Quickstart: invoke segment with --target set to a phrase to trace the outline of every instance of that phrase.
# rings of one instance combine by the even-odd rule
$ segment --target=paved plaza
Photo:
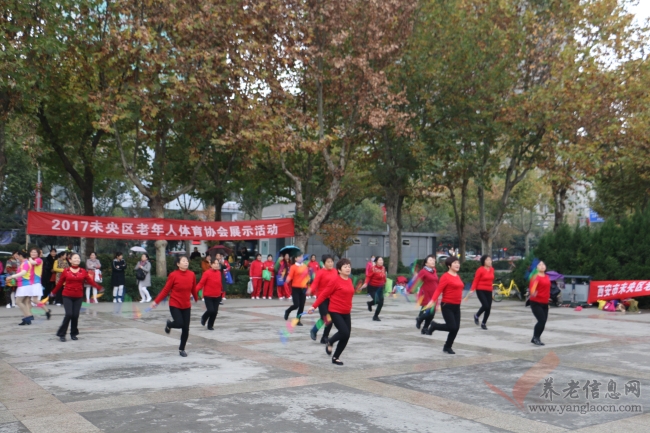
[[[146,304],[98,304],[81,312],[79,341],[59,342],[54,334],[63,316],[63,308],[54,306],[52,321],[40,317],[30,326],[18,326],[20,310],[1,308],[0,319],[0,433],[165,432],[315,432],[328,433],[353,432],[617,432],[650,432],[650,314],[620,314],[588,309],[578,312],[568,308],[551,308],[543,340],[547,345],[540,348],[531,345],[533,314],[518,301],[505,301],[494,305],[487,332],[475,326],[472,317],[478,306],[475,297],[462,306],[462,322],[452,356],[441,352],[446,333],[423,336],[415,328],[415,306],[401,298],[387,298],[379,323],[372,321],[362,295],[355,296],[352,318],[352,337],[342,357],[343,367],[332,365],[322,345],[309,339],[309,326],[297,327],[284,345],[279,332],[287,327],[281,317],[288,301],[228,299],[222,307],[213,332],[199,325],[204,304],[199,303],[193,308],[187,359],[178,356],[179,330],[166,335],[163,329],[170,312],[165,305],[145,314]],[[313,325],[315,315],[304,322]]]

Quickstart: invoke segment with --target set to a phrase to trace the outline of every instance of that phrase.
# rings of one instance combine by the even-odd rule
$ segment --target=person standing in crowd
[[[101,271],[101,264],[94,252],[91,252],[88,259],[85,264],[86,266],[86,270],[91,279],[95,281]],[[85,288],[86,300],[87,303],[97,303],[97,289],[89,284],[85,284]],[[91,288],[92,289],[93,295],[92,300],[90,297]]]
[[[372,299],[367,302],[368,310],[372,313],[372,306],[376,304],[376,309],[373,317],[373,321],[381,321],[379,317],[384,301],[384,292],[386,281],[386,271],[383,265],[383,257],[377,257],[372,267],[366,273],[366,278],[362,289],[366,287],[368,288],[368,293]]]
[[[18,272],[18,269],[21,263],[21,257],[19,252],[14,252],[10,258],[6,261],[5,271],[7,275],[6,280],[6,294],[7,308],[16,307],[16,298],[17,280],[10,277]]]
[[[315,278],[317,273],[321,268],[319,263],[317,260],[316,255],[312,254],[307,265],[309,270],[310,279],[309,284],[311,285]],[[308,291],[307,298],[308,299],[314,296],[313,295],[310,291]]]
[[[141,269],[144,274],[144,278],[138,280],[138,287],[141,298],[140,303],[151,302],[152,299],[148,290],[151,285],[151,270],[152,266],[148,254],[144,253],[141,256],[141,260],[135,265],[135,270]]]
[[[197,247],[194,247],[194,251],[192,252],[190,256],[190,260],[193,260],[197,258],[201,258],[201,253],[199,252]]]
[[[341,355],[348,343],[351,333],[351,317],[352,299],[354,295],[354,287],[350,278],[352,268],[350,260],[345,258],[338,261],[336,266],[339,276],[330,283],[328,287],[318,293],[317,299],[308,311],[309,314],[313,313],[316,308],[326,300],[329,300],[328,312],[334,325],[337,329],[337,333],[329,339],[325,347],[326,353],[331,356],[333,345],[338,342],[336,349],[332,357],[332,363],[336,365],[342,366],[343,362],[339,360]]]
[[[220,263],[216,259],[211,262],[211,269],[203,273],[201,279],[196,288],[197,292],[203,290],[202,297],[205,303],[206,310],[201,319],[201,325],[204,327],[207,321],[207,330],[214,330],[214,324],[217,316],[222,294],[223,280]]]
[[[44,290],[44,296],[49,298],[49,304],[54,304],[54,297],[50,297],[51,290],[53,289],[55,276],[53,269],[56,258],[56,249],[51,248],[48,255],[43,259],[43,266],[42,283]]]
[[[270,275],[270,280],[263,280],[263,299],[269,299],[269,300],[273,298],[274,276],[274,265],[273,256],[269,254],[266,261],[263,264],[262,271],[268,271]]]
[[[306,292],[309,279],[308,269],[303,262],[303,255],[299,255],[294,258],[295,263],[291,266],[286,283],[292,290],[293,305],[286,310],[284,316],[285,321],[293,310],[297,310],[297,317],[300,321],[300,317],[303,312],[306,298]],[[299,320],[298,326],[303,326]]]
[[[494,269],[492,266],[492,259],[487,255],[483,255],[480,259],[481,265],[477,270],[469,293],[466,298],[473,292],[475,291],[478,299],[482,305],[474,316],[474,322],[478,327],[481,314],[483,315],[481,326],[482,329],[487,330],[486,324],[490,314],[492,302],[492,298],[494,277]]]
[[[56,294],[64,287],[62,291],[63,295],[63,303],[65,311],[65,316],[57,334],[61,342],[65,342],[68,326],[70,324],[70,335],[72,340],[78,340],[78,320],[83,299],[84,285],[93,287],[96,290],[104,290],[94,280],[87,271],[79,266],[81,261],[80,255],[73,252],[70,256],[70,267],[66,268],[61,274],[59,281],[53,291]]]
[[[537,321],[534,330],[533,337],[530,342],[539,346],[545,346],[541,340],[541,336],[545,328],[548,316],[551,283],[549,277],[545,274],[546,266],[544,262],[540,261],[537,266],[537,275],[532,277],[529,284],[530,296],[529,300],[530,302],[531,310]]]
[[[224,257],[221,253],[217,253],[215,257],[220,264],[221,271],[222,277],[222,295],[220,305],[223,305],[223,303],[226,299],[226,292],[225,275],[231,271],[231,266],[228,260],[228,256]]]
[[[433,295],[431,302],[427,306],[427,308],[435,308],[435,302],[442,293],[442,305],[441,310],[445,321],[445,325],[434,322],[433,320],[426,334],[431,335],[435,330],[446,331],[448,332],[447,340],[443,348],[444,353],[455,354],[452,348],[455,339],[459,330],[461,318],[460,307],[464,285],[458,274],[460,267],[460,263],[458,257],[452,256],[444,260],[448,270],[440,279],[438,287]]]
[[[422,307],[419,314],[416,318],[416,326],[419,330],[422,326],[421,334],[425,334],[435,315],[435,308],[425,308],[431,301],[439,283],[439,279],[435,268],[436,260],[435,255],[430,255],[425,258],[423,267],[419,272],[415,281],[421,281],[422,284],[417,295],[417,303]],[[424,320],[424,326],[421,325]]]
[[[185,347],[189,336],[191,309],[190,294],[196,303],[198,300],[198,293],[195,274],[189,269],[189,259],[185,256],[178,256],[176,259],[177,270],[173,271],[168,277],[167,282],[150,307],[155,309],[160,302],[170,295],[169,304],[170,311],[173,321],[167,320],[165,331],[168,335],[172,328],[177,329],[181,329],[181,336],[179,350],[180,356],[186,357]]]
[[[279,300],[283,300],[285,299],[291,300],[292,293],[289,287],[286,283],[291,265],[291,261],[289,253],[285,253],[282,259],[279,264],[278,274],[284,282],[283,284],[278,284],[277,289]]]
[[[250,265],[249,272],[249,276],[251,280],[253,287],[253,292],[251,295],[251,299],[259,299],[262,288],[262,270],[263,266],[261,254],[257,254],[254,261]]]
[[[330,284],[338,278],[338,272],[334,267],[334,263],[333,259],[330,255],[326,254],[322,256],[322,262],[324,263],[324,267],[318,271],[310,287],[311,294],[312,293],[316,299],[320,292],[324,291]],[[321,319],[325,325],[320,344],[327,344],[328,339],[332,324],[331,320],[328,317],[328,311],[329,299],[325,299],[318,307]],[[316,323],[310,332],[311,339],[315,341],[317,338],[318,327]]]
[[[58,254],[57,253],[57,258],[54,264],[53,270],[56,274],[55,283],[58,284],[62,272],[70,266],[68,258],[70,253],[68,251],[64,251]],[[55,297],[55,303],[57,306],[61,306],[63,301],[61,291]]]
[[[205,256],[206,257],[202,260],[201,261],[201,266],[202,272],[205,272],[210,269],[212,260],[209,254]]]
[[[126,263],[121,252],[116,252],[114,258],[112,262],[112,271],[111,280],[113,288],[113,302],[123,302],[123,297],[125,281],[125,275]]]
[[[366,265],[366,276],[370,271],[373,265],[374,267],[375,261],[376,259],[374,255],[372,255]]]
[[[37,248],[31,248],[29,254],[20,251],[19,254],[21,261],[18,272],[9,278],[17,280],[17,286],[16,296],[17,302],[23,314],[23,319],[20,325],[30,325],[34,318],[31,312],[31,306],[32,302],[38,305],[42,299],[43,293],[43,288],[41,284],[42,266],[41,251]],[[40,307],[44,310],[48,320],[51,318],[51,311],[44,305],[40,303]]]

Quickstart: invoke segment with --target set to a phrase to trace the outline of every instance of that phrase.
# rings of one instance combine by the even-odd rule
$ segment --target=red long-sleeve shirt
[[[531,280],[529,285],[530,291],[530,301],[544,304],[548,304],[550,296],[550,291],[551,283],[547,274],[543,276],[537,276]]]
[[[323,268],[318,271],[315,278],[310,287],[312,295],[319,296],[319,292],[321,292],[327,288],[338,276],[338,272],[335,268],[329,269]]]
[[[198,299],[198,293],[195,273],[187,269],[186,271],[176,270],[170,274],[164,287],[154,301],[158,305],[171,291],[169,305],[177,308],[184,309],[191,308],[190,297],[191,294],[196,302]]]
[[[320,264],[316,261],[310,261],[307,265],[310,270],[310,271],[314,277],[316,277],[315,276],[321,268],[320,269]]]
[[[328,311],[343,314],[348,314],[351,312],[352,304],[352,299],[354,295],[354,288],[351,278],[344,279],[339,276],[338,278],[332,280],[330,284],[321,291],[312,307],[317,308],[325,299],[330,299]]]
[[[261,278],[262,276],[263,263],[259,260],[255,260],[251,263],[249,271],[249,276],[253,278]]]
[[[271,273],[271,277],[273,277],[275,272],[274,266],[275,268],[275,264],[273,261],[269,260],[266,261],[262,263],[262,270],[267,270]]]
[[[421,305],[425,305],[430,302],[437,288],[438,288],[439,280],[436,270],[434,268],[430,271],[424,268],[417,274],[416,280],[422,281],[422,285],[419,290],[418,295],[419,300]]]
[[[381,287],[385,286],[386,282],[386,271],[383,266],[379,266],[373,265],[368,271],[367,269],[365,283],[366,284],[373,287]]]
[[[447,272],[440,279],[438,287],[434,293],[432,299],[437,300],[441,293],[442,295],[442,302],[446,304],[453,304],[460,305],[462,300],[462,293],[464,288],[464,284],[458,275],[454,276]]]
[[[84,297],[84,284],[91,285],[101,291],[102,287],[98,285],[85,269],[77,267],[75,268],[71,267],[63,270],[60,277],[59,281],[54,289],[52,290],[51,295],[56,295],[65,284],[62,295],[68,297]],[[76,273],[71,271],[74,269],[79,269]]]
[[[493,291],[494,273],[494,268],[492,267],[486,269],[483,265],[477,269],[471,289],[472,291],[477,290]]]
[[[199,282],[196,287],[197,292],[203,288],[203,297],[218,297],[222,296],[222,275],[220,270],[209,269],[203,273],[201,278]]]

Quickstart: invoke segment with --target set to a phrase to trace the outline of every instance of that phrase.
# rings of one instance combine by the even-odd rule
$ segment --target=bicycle
[[[513,280],[510,281],[510,285],[506,288],[500,279],[498,284],[493,284],[493,299],[495,302],[499,302],[505,297],[517,296],[521,302],[522,299],[522,295],[518,287]]]

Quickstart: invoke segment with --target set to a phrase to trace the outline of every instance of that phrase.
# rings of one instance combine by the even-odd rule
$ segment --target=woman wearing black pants
[[[379,317],[384,301],[384,292],[386,281],[386,271],[383,265],[383,257],[377,257],[373,265],[367,268],[365,281],[361,289],[367,287],[368,293],[372,298],[372,300],[367,302],[368,310],[372,312],[372,306],[376,304],[376,309],[373,318],[374,321],[381,321]]]
[[[473,283],[470,292],[465,299],[473,292],[475,291],[478,299],[482,305],[474,316],[474,322],[478,327],[480,317],[483,313],[483,319],[481,325],[482,329],[487,330],[486,324],[490,314],[492,302],[492,298],[494,277],[494,270],[492,266],[492,259],[487,255],[483,255],[480,260],[482,265],[477,269]]]
[[[540,261],[537,267],[537,275],[532,278],[529,285],[530,293],[530,298],[529,298],[531,309],[538,323],[534,326],[534,334],[531,343],[540,346],[545,345],[541,340],[541,335],[544,330],[548,315],[548,305],[550,297],[550,290],[551,284],[549,278],[545,273],[546,269],[545,263]]]
[[[156,308],[158,304],[170,294],[169,306],[173,321],[167,321],[165,329],[165,333],[169,334],[171,329],[181,329],[181,339],[179,349],[180,356],[186,357],[185,347],[189,336],[189,331],[191,311],[190,294],[196,303],[198,299],[198,293],[195,273],[189,270],[189,259],[185,256],[180,256],[176,258],[177,270],[171,273],[168,277],[167,283],[151,305],[151,308]]]
[[[288,285],[292,288],[292,297],[293,305],[286,310],[284,316],[286,321],[293,310],[297,310],[298,321],[303,312],[306,299],[307,286],[308,286],[310,277],[309,274],[309,269],[303,262],[303,256],[299,255],[294,259],[295,263],[291,266],[286,283]],[[299,321],[297,326],[303,326],[301,322]]]
[[[340,259],[336,266],[339,273],[339,277],[334,279],[324,290],[319,293],[316,301],[308,311],[311,315],[320,304],[329,298],[329,303],[328,310],[333,324],[337,329],[337,333],[333,336],[329,338],[325,349],[328,355],[331,355],[334,343],[338,343],[332,357],[332,364],[343,366],[343,362],[339,359],[349,340],[351,332],[351,318],[350,314],[352,306],[352,300],[354,293],[354,287],[350,278],[351,268],[351,262],[347,259]]]
[[[425,308],[435,308],[435,302],[442,293],[442,314],[445,321],[444,325],[433,321],[426,333],[430,336],[435,330],[448,331],[448,338],[442,350],[449,354],[455,354],[452,348],[455,339],[460,327],[461,314],[460,313],[460,307],[464,285],[458,274],[460,267],[460,263],[457,257],[452,256],[444,260],[448,270],[441,278],[437,289],[433,296],[431,301]]]
[[[80,263],[80,256],[76,253],[72,253],[70,259],[71,267],[64,269],[56,286],[50,294],[56,295],[63,287],[63,304],[65,311],[65,316],[61,326],[56,334],[62,342],[66,341],[66,335],[68,327],[71,323],[70,335],[72,340],[78,340],[77,335],[79,334],[78,327],[78,319],[83,300],[84,292],[84,283],[102,291],[102,287],[98,285],[85,269],[79,267]]]
[[[208,325],[208,330],[214,330],[213,327],[218,313],[218,309],[222,298],[222,278],[219,261],[215,259],[210,264],[210,269],[206,270],[203,274],[200,281],[197,286],[197,292],[203,289],[203,298],[207,310],[203,315],[201,319],[201,325],[205,327],[206,321]]]

